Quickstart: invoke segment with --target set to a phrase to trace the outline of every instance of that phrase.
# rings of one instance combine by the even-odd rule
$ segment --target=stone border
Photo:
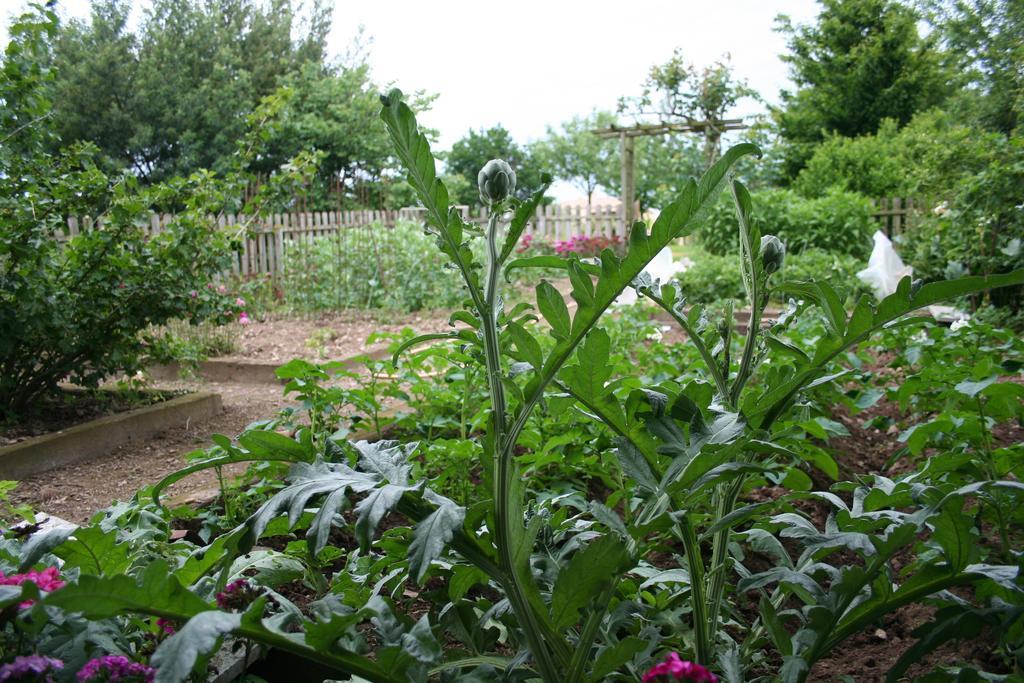
[[[226,383],[234,383],[246,385],[261,384],[282,384],[286,382],[277,377],[276,369],[287,362],[273,362],[220,359],[214,358],[199,363],[197,374],[201,379],[211,382]],[[150,366],[146,369],[154,380],[173,381],[181,378],[182,366],[176,362]],[[380,360],[391,355],[386,346],[338,361],[350,367],[358,365],[363,357],[373,360]],[[333,362],[329,359],[309,362],[316,363]]]
[[[0,448],[0,478],[17,480],[64,465],[107,454],[119,447],[131,442],[145,440],[157,433],[195,421],[203,420],[219,414],[222,409],[221,395],[210,392],[198,392],[140,408],[96,419],[61,431],[43,435]]]

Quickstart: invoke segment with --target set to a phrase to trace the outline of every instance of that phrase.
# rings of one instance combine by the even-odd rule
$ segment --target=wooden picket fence
[[[889,237],[894,237],[908,232],[913,226],[918,217],[923,213],[930,210],[933,205],[930,201],[921,199],[893,197],[887,197],[876,200],[876,209],[872,217],[880,223],[883,230]]]
[[[238,225],[243,244],[232,265],[232,275],[248,276],[268,274],[277,279],[284,271],[287,249],[311,245],[322,238],[334,236],[340,258],[360,250],[346,247],[373,242],[375,230],[393,228],[399,221],[424,222],[424,208],[406,208],[398,210],[372,210],[285,213],[272,215],[249,226],[248,231],[241,228],[247,222],[245,216],[225,215],[219,219],[220,225],[227,228]],[[607,205],[592,207],[549,205],[538,209],[524,234],[531,234],[536,239],[551,242],[570,239],[573,235],[604,236],[623,236],[621,215],[617,207]],[[912,228],[916,216],[930,205],[922,200],[896,198],[879,199],[874,217],[889,236],[901,234]],[[175,218],[169,214],[153,214],[144,229],[150,234],[158,233]],[[95,223],[90,219],[71,217],[68,221],[68,238],[88,229]],[[482,221],[486,217],[483,211],[461,207],[463,217],[468,220]]]
[[[373,230],[393,228],[399,221],[424,222],[423,208],[404,208],[399,210],[324,211],[274,214],[250,225],[246,231],[241,228],[247,221],[245,216],[226,215],[219,218],[219,224],[228,229],[238,225],[243,244],[233,263],[232,274],[244,276],[268,274],[276,278],[283,273],[285,266],[285,252],[292,247],[310,246],[323,237],[336,237],[340,256],[347,253],[346,244],[363,244],[373,240]],[[593,207],[589,212],[586,208],[551,205],[538,209],[525,234],[532,234],[534,238],[550,241],[567,240],[577,234],[611,236],[621,234],[619,214],[614,207]],[[144,228],[147,234],[159,234],[175,217],[170,214],[153,214]],[[72,237],[96,224],[92,219],[71,217],[68,221],[67,237]],[[461,207],[464,219],[480,221],[487,218],[483,211]]]

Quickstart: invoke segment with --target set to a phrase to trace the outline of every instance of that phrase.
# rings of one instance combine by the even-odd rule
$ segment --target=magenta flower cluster
[[[51,674],[64,668],[64,664],[60,660],[39,655],[17,656],[12,662],[0,666],[0,682],[9,681],[43,681],[50,683],[54,680]]]
[[[65,582],[60,579],[58,568],[50,566],[42,571],[30,570],[29,572],[7,576],[0,572],[0,585],[15,585],[19,586],[26,582],[34,583],[40,591],[51,592],[64,587]],[[23,608],[31,606],[33,601],[27,600],[18,605]]]
[[[116,655],[108,655],[90,660],[77,674],[76,679],[78,683],[152,683],[155,676],[155,670],[147,665],[135,662],[124,656]]]
[[[584,257],[592,257],[600,255],[605,249],[620,250],[624,246],[619,236],[589,235],[577,234],[567,240],[555,241],[553,246],[556,254],[565,256],[571,253]]]
[[[685,681],[695,683],[717,683],[717,677],[706,668],[694,662],[682,660],[677,653],[673,652],[668,655],[664,661],[657,664],[642,676],[642,683],[660,683],[664,681]]]

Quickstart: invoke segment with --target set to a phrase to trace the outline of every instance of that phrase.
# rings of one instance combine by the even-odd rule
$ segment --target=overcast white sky
[[[407,92],[419,89],[440,94],[432,111],[422,117],[425,124],[440,130],[440,148],[446,148],[470,130],[502,123],[520,143],[543,136],[546,127],[594,109],[614,109],[620,96],[637,94],[650,66],[665,61],[678,45],[687,59],[701,66],[729,53],[735,72],[770,102],[776,102],[779,90],[788,86],[786,65],[777,57],[785,48],[783,37],[773,31],[774,17],[783,12],[798,22],[812,21],[819,9],[813,0],[720,0],[713,2],[686,0],[590,0],[520,0],[516,2],[466,0],[336,0],[330,46],[333,55],[345,53],[361,25],[372,42],[369,55],[376,82],[393,83]],[[88,17],[90,0],[61,0],[60,7],[65,16]],[[24,0],[0,0],[4,18],[25,5]],[[759,107],[748,105],[740,114],[755,113]]]

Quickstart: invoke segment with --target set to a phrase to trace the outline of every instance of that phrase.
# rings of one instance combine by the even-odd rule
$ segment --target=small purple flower
[[[124,656],[116,655],[108,655],[90,660],[77,674],[76,679],[78,683],[152,683],[155,676],[155,670],[151,667],[131,660]]]
[[[54,679],[51,674],[62,669],[64,665],[61,660],[39,655],[17,656],[12,662],[0,666],[0,681],[33,681],[39,683],[52,683]]]

